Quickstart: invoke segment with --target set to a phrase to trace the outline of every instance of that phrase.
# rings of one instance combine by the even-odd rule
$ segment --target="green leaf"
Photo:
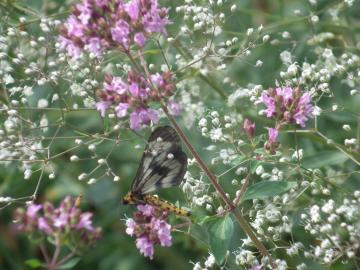
[[[252,174],[255,173],[256,170],[259,165],[261,165],[262,162],[257,160],[252,160],[250,164],[250,171]]]
[[[70,269],[74,267],[80,260],[82,258],[78,257],[75,257],[73,258],[57,268],[58,269]]]
[[[25,261],[25,265],[29,266],[31,268],[38,268],[43,266],[43,262],[42,262],[39,260],[35,258],[31,259],[29,259]]]
[[[233,233],[233,228],[234,226],[231,217],[228,215],[215,221],[210,223],[208,227],[210,250],[212,254],[213,254],[218,265],[222,264],[227,251],[228,250]]]
[[[211,215],[213,216],[201,216],[196,220],[199,225],[206,225],[204,224],[212,221],[215,221],[219,219],[219,217],[215,215]]]
[[[320,168],[326,166],[334,165],[338,164],[340,165],[345,161],[349,158],[348,157],[342,153],[338,151],[321,151],[311,156],[305,157],[303,160],[303,166],[307,168]]]
[[[231,165],[234,166],[238,165],[246,159],[246,156],[237,156],[236,158],[231,161]]]
[[[287,191],[292,188],[296,187],[297,183],[298,182],[292,181],[293,182],[277,181],[264,181],[258,183],[251,186],[247,189],[243,198],[242,201],[253,199],[264,199],[278,195],[279,195]]]

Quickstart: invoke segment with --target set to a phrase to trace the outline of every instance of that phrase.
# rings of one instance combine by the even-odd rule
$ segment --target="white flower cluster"
[[[234,127],[235,127],[241,122],[242,118],[240,114],[228,115],[220,116],[219,111],[212,111],[208,113],[207,117],[204,117],[199,120],[198,125],[201,130],[202,136],[210,138],[211,141],[216,142],[224,142],[233,143],[233,137],[231,133]]]
[[[204,113],[205,109],[205,105],[202,99],[201,100],[200,88],[198,84],[193,78],[188,80],[184,80],[177,83],[177,88],[179,93],[177,100],[181,108],[181,112],[182,118],[184,122],[187,127],[191,127],[195,123],[196,119]]]
[[[213,269],[213,266],[215,266],[215,259],[214,255],[210,253],[206,260],[205,259],[204,266],[199,262],[195,263],[193,263],[193,270],[204,270]]]
[[[327,200],[321,205],[314,204],[309,210],[301,215],[305,230],[311,234],[315,239],[312,250],[305,252],[305,256],[319,261],[326,264],[330,264],[341,258],[353,259],[360,246],[360,232],[358,226],[360,219],[360,211],[358,206],[360,202],[360,191],[356,190],[350,198],[346,198],[340,203],[338,203],[332,199]]]
[[[310,90],[311,94],[314,96],[325,94],[331,95],[330,80],[336,77],[342,80],[342,83],[347,84],[349,88],[354,88],[360,86],[360,81],[359,77],[360,71],[360,58],[357,54],[349,52],[344,53],[339,56],[335,54],[331,48],[326,48],[319,46],[314,49],[318,59],[313,63],[305,61],[301,64],[294,62],[292,54],[288,51],[283,51],[280,55],[281,60],[286,65],[286,70],[280,72],[280,76],[285,80],[288,85],[305,87]],[[323,33],[321,41],[326,38],[324,37],[331,38],[331,33]],[[351,90],[350,94],[354,95],[359,92]]]
[[[208,194],[209,186],[209,184],[204,182],[202,178],[197,179],[191,176],[191,174],[188,170],[184,177],[185,181],[182,186],[182,190],[191,201],[191,203],[195,206],[201,206],[205,207],[206,210],[211,211],[213,210],[213,197]]]
[[[206,34],[212,34],[215,30],[215,35],[220,34],[222,30],[219,24],[224,21],[225,15],[224,13],[214,14],[213,9],[209,6],[205,4],[203,5],[199,5],[192,1],[184,1],[187,2],[183,5],[176,6],[176,13],[183,13],[184,19],[188,23],[187,26],[183,26],[181,29],[181,34],[188,34],[194,31],[200,31]],[[222,5],[222,0],[221,3],[212,3],[218,5]]]

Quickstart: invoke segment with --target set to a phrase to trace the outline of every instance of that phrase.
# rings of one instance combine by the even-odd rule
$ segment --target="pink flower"
[[[273,143],[277,141],[278,134],[278,130],[275,128],[268,128],[268,132],[269,140],[267,140],[271,143]]]
[[[54,216],[53,222],[54,226],[58,228],[64,228],[68,222],[69,217],[68,213],[64,212],[61,212],[60,214],[55,217]]]
[[[119,49],[119,45],[124,50],[129,50],[132,45],[137,43],[140,47],[144,47],[148,36],[154,33],[159,33],[166,34],[165,27],[169,23],[168,18],[168,9],[159,7],[157,0],[131,0],[124,5],[123,0],[82,0],[82,2],[76,5],[72,13],[60,29],[61,35],[61,48],[65,49],[70,56],[76,58],[80,56],[83,50],[87,50],[93,53],[98,57],[102,54],[100,53],[108,49]]]
[[[143,126],[148,125],[152,122],[153,123],[157,123],[159,119],[158,113],[154,110],[150,108],[138,108],[130,114],[130,128],[134,130],[139,130],[143,128]]]
[[[84,229],[82,228],[89,230],[93,230],[92,222],[91,217],[92,219],[92,213],[88,212],[87,212],[80,214],[80,219],[78,223],[76,224],[76,228],[79,229]]]
[[[166,34],[165,27],[169,22],[168,17],[167,19],[168,9],[164,8],[159,8],[159,6],[156,0],[147,0],[149,1],[146,1],[151,3],[151,7],[147,13],[143,16],[142,22],[146,31],[150,33],[154,32]]]
[[[148,257],[151,259],[153,259],[154,251],[154,247],[153,242],[152,242],[145,236],[144,236],[137,239],[136,240],[136,246],[139,250],[141,254],[142,254],[146,257]]]
[[[173,101],[169,101],[167,105],[169,110],[172,115],[176,116],[180,114],[181,110],[180,106],[177,102]]]
[[[62,49],[66,49],[68,55],[69,55],[75,59],[80,57],[80,56],[82,52],[81,48],[80,48],[77,46],[70,40],[62,36],[60,36],[59,39],[60,46]]]
[[[78,4],[77,3],[76,8],[80,13],[80,15],[78,16],[81,22],[86,25],[89,21],[91,17],[91,12],[92,12],[91,8],[91,4],[88,1],[84,0],[82,4]]]
[[[255,134],[255,123],[251,122],[252,121],[246,118],[244,121],[243,126],[243,128],[248,137],[252,138]]]
[[[94,53],[95,56],[100,56],[103,49],[102,42],[99,38],[95,37],[91,38],[90,38],[87,46],[90,52]]]
[[[98,92],[98,95],[101,100],[95,104],[97,109],[103,118],[110,107],[114,109],[118,118],[123,118],[129,114],[130,126],[133,130],[139,130],[152,123],[157,123],[159,119],[159,115],[157,111],[151,108],[150,105],[153,102],[159,102],[160,99],[167,101],[173,94],[174,85],[171,80],[172,76],[171,72],[165,72],[161,74],[155,74],[151,75],[151,83],[142,75],[134,71],[129,71],[126,80],[121,78],[108,75],[105,75],[104,89]],[[180,113],[180,106],[173,100],[168,102],[169,109],[172,114],[176,115]]]
[[[138,205],[137,207],[138,211],[135,212],[132,218],[127,219],[126,224],[126,233],[137,238],[136,241],[136,246],[142,254],[146,257],[153,259],[154,251],[154,245],[159,244],[162,246],[172,246],[171,225],[167,223],[165,219],[167,214],[161,210],[157,209],[150,205]]]
[[[120,77],[112,77],[111,82],[104,82],[105,90],[110,91],[114,91],[118,94],[120,95],[124,94],[127,90],[127,84],[124,83]]]
[[[155,214],[155,210],[153,206],[149,205],[145,204],[147,205],[138,205],[137,208],[140,213],[141,211],[141,214],[147,217],[150,217],[154,215]]]
[[[130,40],[129,39],[130,29],[129,25],[126,21],[122,20],[119,20],[116,24],[114,28],[111,29],[111,33],[112,37],[113,40],[118,42],[123,45],[126,49],[129,47]]]
[[[152,223],[153,229],[157,231],[157,235],[161,245],[164,246],[171,246],[172,244],[171,230],[171,226],[163,220],[155,219],[153,224]]]
[[[305,93],[301,96],[296,108],[295,109],[294,118],[297,124],[299,124],[301,127],[305,127],[305,122],[307,121],[309,117],[313,117],[313,107],[311,104],[311,97],[309,93]]]
[[[35,219],[37,217],[37,213],[42,207],[42,205],[33,204],[33,203],[29,205],[27,209],[27,217],[30,219]]]
[[[129,85],[129,90],[131,94],[134,98],[139,98],[140,94],[139,85],[137,83],[133,82]]]
[[[134,37],[134,41],[141,47],[143,47],[145,45],[146,39],[143,33],[139,32],[135,34]]]
[[[125,6],[125,10],[130,17],[133,22],[137,21],[137,20],[139,16],[139,4],[137,0],[126,4]]]
[[[274,99],[269,96],[266,92],[263,92],[261,98],[261,102],[265,104],[267,106],[266,111],[266,116],[269,118],[273,117],[275,114],[276,109],[275,104],[275,103]]]
[[[96,103],[96,109],[101,112],[100,113],[102,117],[105,117],[106,110],[110,108],[111,102],[109,101],[100,101]]]
[[[72,15],[68,18],[68,19],[66,23],[65,22],[65,27],[69,36],[71,36],[79,38],[83,37],[86,30],[86,27],[78,20],[76,16]]]
[[[131,236],[133,236],[135,233],[135,231],[137,224],[132,218],[130,218],[126,220],[126,233]]]
[[[279,142],[277,142],[278,133],[278,129],[274,128],[268,128],[268,139],[265,143],[264,148],[272,154],[275,154],[277,149],[279,145]]]
[[[163,76],[162,76],[158,73],[151,75],[151,81],[158,87],[163,87],[165,82],[164,81]]]
[[[45,218],[41,217],[38,220],[38,228],[43,231],[47,234],[49,235],[53,233],[53,231],[49,224],[46,220]]]
[[[126,116],[127,115],[128,107],[129,109],[129,104],[125,103],[119,103],[115,108],[115,110],[117,117],[121,118]]]
[[[265,113],[268,118],[275,118],[279,123],[279,125],[294,123],[298,124],[302,127],[305,127],[305,123],[309,120],[308,119],[313,117],[313,107],[311,104],[311,98],[310,93],[306,92],[302,94],[299,88],[294,89],[289,87],[281,87],[283,88],[270,89],[263,92],[258,102],[256,103],[263,103],[266,107]]]
[[[61,202],[59,207],[55,208],[51,203],[46,202],[42,205],[31,204],[27,207],[26,211],[20,208],[15,211],[18,230],[31,234],[39,241],[41,239],[54,239],[59,236],[66,244],[75,246],[78,248],[93,244],[100,237],[101,229],[92,227],[92,213],[88,212],[82,213],[78,207],[74,198],[68,196]],[[55,244],[52,241],[51,244]]]

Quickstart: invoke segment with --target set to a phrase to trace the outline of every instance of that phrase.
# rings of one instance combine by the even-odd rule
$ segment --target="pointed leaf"
[[[279,195],[291,189],[292,188],[296,187],[297,183],[298,182],[291,181],[293,182],[279,181],[263,181],[252,185],[247,189],[243,198],[242,201],[253,199],[264,199],[278,195]]]
[[[230,216],[228,215],[222,218],[219,218],[215,221],[210,223],[208,227],[209,238],[210,250],[214,256],[217,264],[221,265],[224,261],[224,257],[229,247],[230,243],[233,233],[233,222]]]
[[[25,264],[31,268],[36,269],[34,268],[44,267],[43,262],[42,262],[39,260],[35,258],[31,259],[29,259],[25,261]]]
[[[75,257],[73,258],[57,268],[58,269],[70,269],[74,267],[80,260],[82,258],[78,257]]]
[[[332,165],[341,164],[347,160],[348,158],[346,155],[340,152],[336,151],[322,151],[308,157],[304,157],[303,162],[303,166],[307,168],[319,168]]]

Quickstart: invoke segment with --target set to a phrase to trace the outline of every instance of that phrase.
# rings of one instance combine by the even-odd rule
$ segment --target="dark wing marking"
[[[183,179],[187,165],[187,158],[185,153],[181,149],[180,144],[180,140],[175,130],[169,126],[165,126],[155,129],[148,140],[148,144],[144,151],[138,170],[132,185],[131,191],[135,194],[145,194],[160,189],[179,185]]]

